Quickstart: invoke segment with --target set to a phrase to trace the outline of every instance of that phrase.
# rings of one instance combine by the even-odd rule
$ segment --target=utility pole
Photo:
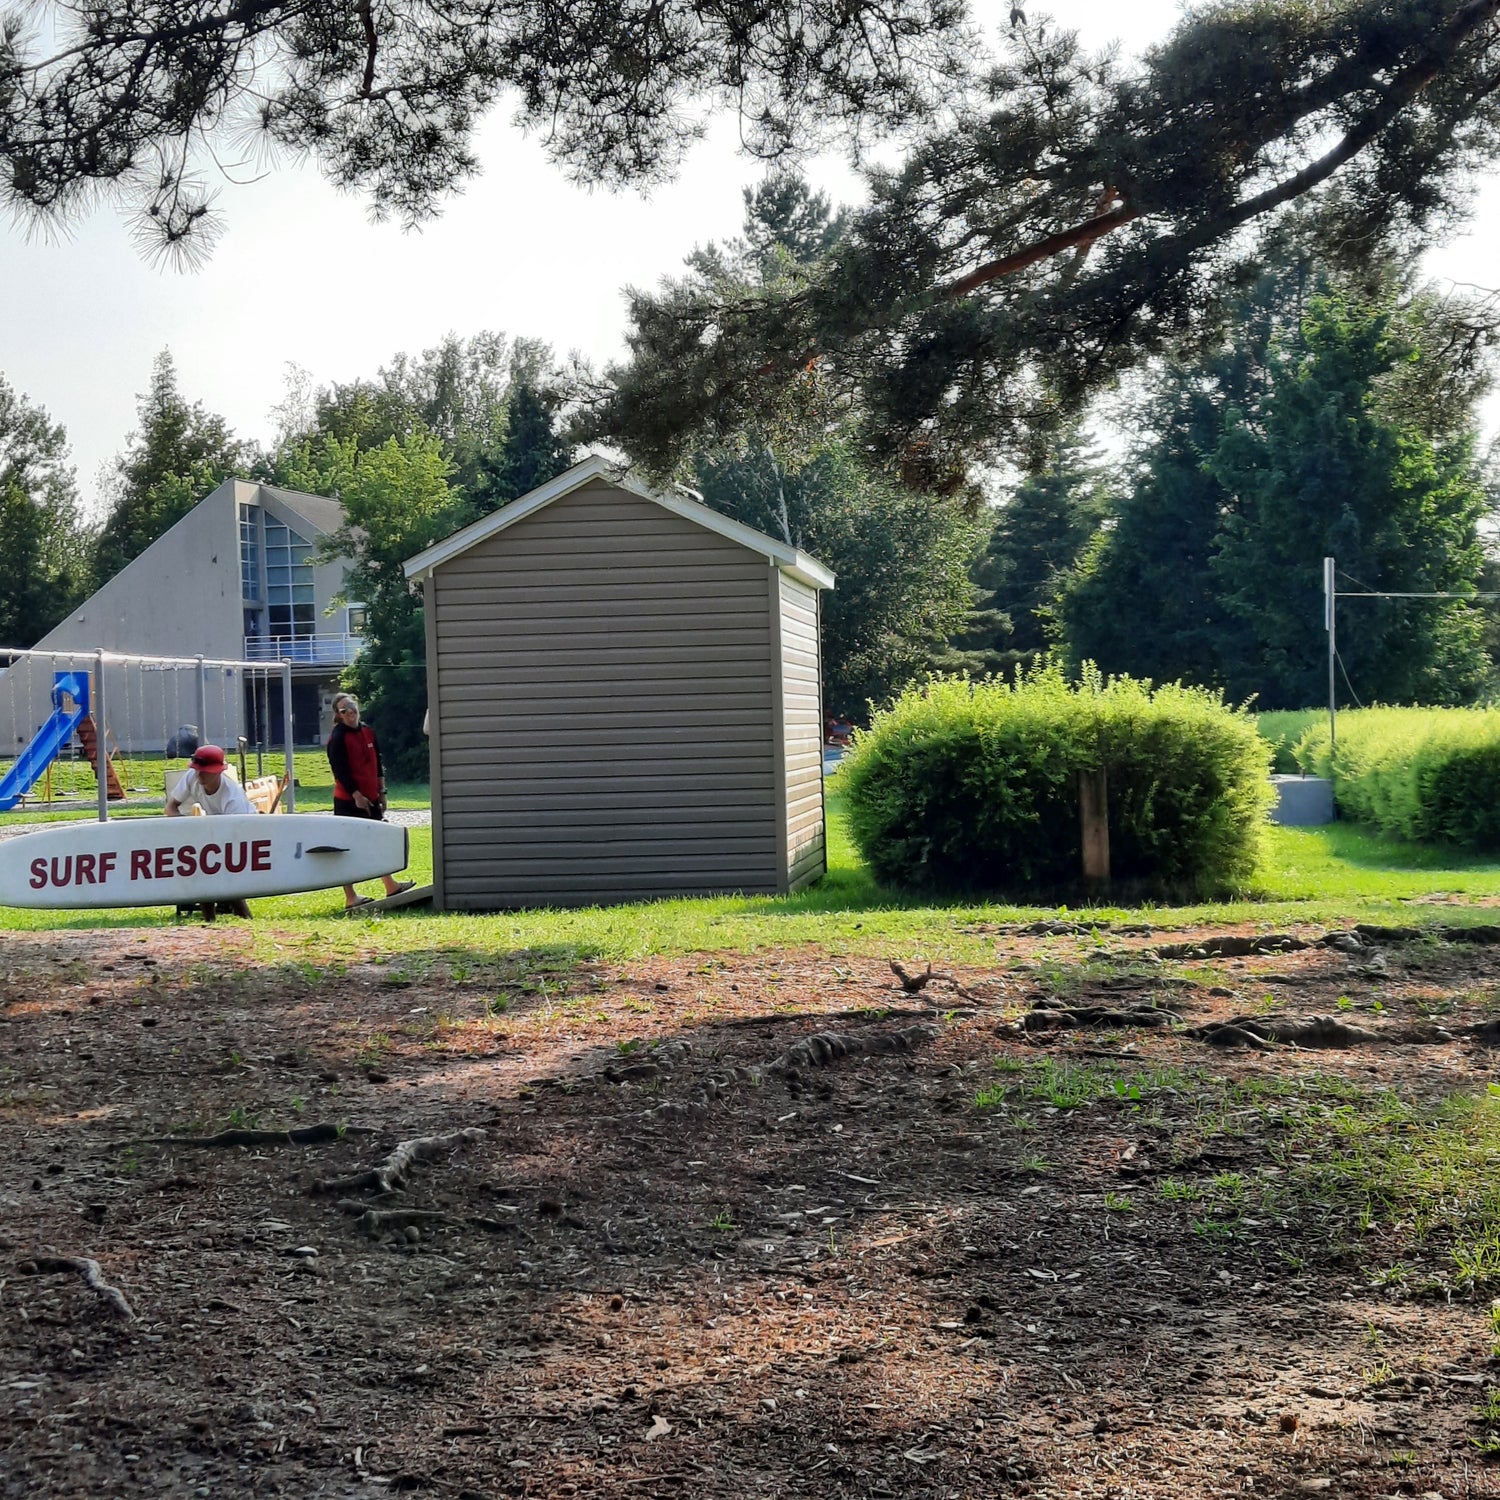
[[[1325,601],[1325,624],[1328,640],[1328,704],[1330,728],[1330,755],[1336,745],[1336,711],[1335,688],[1336,646],[1336,611],[1335,558],[1326,555],[1323,562]]]

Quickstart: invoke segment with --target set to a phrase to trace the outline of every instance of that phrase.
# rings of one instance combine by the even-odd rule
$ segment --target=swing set
[[[123,654],[105,651],[65,652],[0,648],[0,715],[8,711],[7,733],[17,748],[11,761],[0,759],[0,813],[25,806],[96,803],[99,821],[108,821],[111,803],[129,804],[134,796],[153,803],[167,794],[199,743],[218,743],[239,760],[239,778],[253,804],[264,812],[293,812],[294,802],[291,662],[258,662]],[[274,736],[271,721],[271,683],[279,678],[280,735]],[[274,757],[278,737],[285,773],[266,773],[266,759]],[[255,776],[247,774],[253,749]]]

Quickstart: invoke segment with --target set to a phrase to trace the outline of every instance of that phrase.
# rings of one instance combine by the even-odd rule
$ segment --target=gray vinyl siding
[[[779,581],[783,775],[785,784],[785,849],[786,889],[794,891],[822,877],[826,868],[823,755],[824,738],[819,649],[819,602],[816,590],[778,570]]]
[[[777,573],[763,556],[628,492],[595,482],[572,492],[437,566],[431,576],[429,680],[435,692],[434,781],[441,783],[442,904],[451,910],[577,904],[728,891],[772,893],[782,886],[776,808],[781,775],[767,594]]]

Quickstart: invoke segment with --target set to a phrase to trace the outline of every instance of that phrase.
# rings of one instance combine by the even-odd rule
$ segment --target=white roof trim
[[[814,589],[833,588],[835,575],[809,556],[684,495],[663,495],[647,488],[626,471],[598,455],[592,455],[545,484],[433,545],[403,564],[408,581],[427,577],[433,570],[592,480],[603,480],[765,556],[773,564]]]

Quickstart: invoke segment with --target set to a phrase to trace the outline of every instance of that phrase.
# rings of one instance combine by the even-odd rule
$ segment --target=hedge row
[[[1073,685],[1053,666],[1044,666],[1017,683],[939,679],[905,694],[861,733],[840,777],[848,793],[852,836],[881,883],[933,891],[1056,894],[1078,887],[1081,873],[1080,772],[1106,770],[1112,876],[1145,893],[1199,898],[1242,889],[1258,869],[1267,808],[1272,796],[1267,778],[1270,751],[1247,714],[1228,708],[1217,693],[1181,686],[1157,688],[1128,678],[1101,679],[1091,668]]]
[[[1413,840],[1450,843],[1478,851],[1500,850],[1500,710],[1449,708],[1375,708],[1338,714],[1335,746],[1331,752],[1326,720],[1307,731],[1295,747],[1301,769],[1332,779],[1337,806],[1343,814],[1389,834]]]
[[[1326,720],[1326,710],[1309,709],[1265,712],[1255,715],[1258,732],[1270,744],[1273,753],[1272,774],[1296,774],[1300,768],[1296,758],[1296,747],[1303,735],[1321,719]]]

